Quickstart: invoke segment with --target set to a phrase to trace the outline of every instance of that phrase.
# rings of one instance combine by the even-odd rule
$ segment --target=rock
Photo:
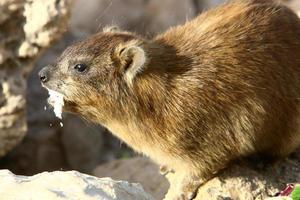
[[[159,200],[163,199],[164,196],[168,189],[169,185],[167,179],[159,173],[159,169],[158,166],[148,159],[140,157],[129,159],[124,159],[113,161],[99,166],[91,173],[95,176],[100,177],[108,176],[116,180],[125,180],[130,182],[134,182],[141,183],[146,192],[152,195],[155,199]]]
[[[214,200],[262,200],[266,198],[271,197],[278,192],[283,190],[288,183],[300,183],[300,150],[287,158],[279,161],[275,164],[261,165],[264,163],[258,159],[253,161],[247,160],[239,161],[229,167],[202,186],[199,190],[195,200],[201,200],[205,199]],[[133,158],[126,160],[119,160],[111,162],[107,164],[101,165],[94,170],[93,175],[98,176],[96,177],[108,176],[118,180],[126,180],[132,182],[137,182],[142,184],[145,190],[158,200],[163,199],[168,189],[168,185],[167,181],[163,176],[159,174],[158,167],[153,163],[147,159],[143,158]],[[178,188],[171,188],[170,192],[165,198],[165,200],[173,200],[172,197],[178,192]],[[170,182],[176,182],[176,175],[170,172],[167,176]]]
[[[77,172],[78,171],[69,171],[65,172],[59,171],[41,173],[30,177],[13,175],[14,174],[7,170],[0,170],[0,193],[1,199],[12,200],[12,199],[19,200],[41,200],[39,199],[48,200],[80,199],[89,200],[131,200],[135,199],[142,200],[153,200],[153,198],[148,194],[144,192],[143,188],[139,184],[129,183],[125,181],[115,181],[110,178],[98,178]]]
[[[21,0],[1,0],[0,5],[0,70],[0,157],[3,156],[20,142],[25,135],[27,129],[26,122],[26,115],[25,111],[26,103],[25,97],[26,89],[26,78],[28,73],[32,68],[34,60],[37,58],[38,54],[54,40],[58,38],[64,31],[70,5],[68,0],[50,0],[46,1],[40,0],[29,0],[25,1]]]
[[[66,28],[66,21],[59,18],[66,17],[70,8],[69,1],[58,0],[47,0],[47,2],[40,0],[28,0],[24,7],[24,11],[23,15],[26,17],[26,22],[23,27],[25,35],[25,43],[27,43],[33,47],[37,45],[40,47],[45,47],[49,45],[51,41],[58,38],[59,35],[57,33],[65,32]],[[51,24],[55,24],[55,26],[51,26]]]
[[[279,161],[274,165],[260,167],[259,164],[251,162],[242,162],[234,164],[222,172],[216,177],[212,179],[199,188],[197,196],[195,200],[209,199],[210,200],[262,200],[273,195],[279,191],[283,190],[287,183],[300,183],[300,150],[287,158]],[[176,182],[176,175],[170,173],[167,177],[171,182]],[[177,189],[172,189],[171,193],[164,199],[168,200],[176,193]]]

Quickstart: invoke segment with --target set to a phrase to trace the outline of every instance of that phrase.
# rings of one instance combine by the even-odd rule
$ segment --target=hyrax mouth
[[[46,88],[48,91],[49,92],[48,103],[53,106],[53,111],[54,109],[55,116],[61,119],[62,119],[62,111],[64,104],[64,95],[56,91],[52,90],[48,88]]]

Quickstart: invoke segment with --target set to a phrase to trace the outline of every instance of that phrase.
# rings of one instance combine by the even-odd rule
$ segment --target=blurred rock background
[[[13,149],[17,145],[18,145],[26,134],[28,135],[28,130],[26,112],[26,82],[29,74],[33,68],[36,60],[40,53],[56,39],[60,37],[66,28],[70,9],[70,1],[66,0],[57,1],[55,0],[48,0],[44,2],[43,0],[1,0],[0,3],[0,156],[1,158]],[[1,164],[5,159],[4,157]]]
[[[67,30],[63,37],[56,42],[53,46],[43,53],[35,63],[33,71],[31,71],[32,67],[24,67],[21,72],[5,71],[11,66],[20,65],[13,62],[18,61],[22,66],[28,63],[33,63],[33,59],[27,59],[37,56],[41,49],[50,43],[50,38],[47,44],[40,44],[37,36],[31,33],[32,29],[25,31],[21,28],[25,21],[19,21],[14,24],[10,24],[11,20],[6,17],[5,11],[15,3],[20,2],[27,2],[28,8],[40,0],[29,0],[23,1],[13,0],[0,0],[0,7],[0,52],[5,51],[3,44],[14,45],[13,40],[3,39],[8,35],[18,35],[20,28],[22,37],[28,37],[29,42],[17,45],[19,53],[16,57],[8,57],[12,54],[8,52],[0,55],[9,55],[6,59],[6,68],[0,69],[0,79],[2,84],[0,88],[0,156],[6,155],[0,159],[0,168],[9,169],[17,174],[31,175],[42,171],[63,170],[73,169],[87,173],[92,173],[100,164],[120,158],[127,158],[135,155],[126,145],[114,138],[105,128],[85,122],[75,116],[69,115],[63,115],[63,127],[59,127],[59,121],[48,107],[45,111],[47,92],[40,85],[37,74],[42,67],[54,61],[57,57],[69,44],[102,30],[105,25],[117,25],[123,29],[135,32],[150,37],[172,26],[183,23],[199,14],[204,10],[223,2],[223,0],[163,0],[73,0],[73,5],[67,4],[71,10],[70,19],[67,26],[56,26],[56,33],[51,37],[51,41],[63,31]],[[15,127],[6,125],[3,119],[11,120],[5,113],[9,109],[5,107],[6,98],[4,94],[6,81],[22,89],[16,89],[16,96],[21,98],[16,103],[21,106],[20,112],[16,107],[14,117],[18,122]],[[300,1],[296,0],[284,1],[295,10],[300,10]],[[15,16],[22,15],[25,8],[21,6],[19,10],[15,8],[11,8]],[[56,11],[62,2],[72,2],[60,0],[46,0],[45,5],[50,2],[55,2]],[[2,147],[5,141],[15,141],[6,148]],[[29,18],[39,18],[39,13],[30,17],[30,9],[27,13]],[[22,48],[31,49],[22,57]],[[14,31],[8,32],[3,31],[14,25]],[[27,92],[25,93],[26,84],[18,82],[27,82]],[[27,131],[25,123],[25,116],[27,116]],[[51,26],[51,22],[47,22],[47,26]],[[10,79],[5,81],[5,76]],[[1,2],[6,1],[7,5]],[[0,62],[4,59],[0,57]],[[6,115],[5,119],[1,115]],[[21,140],[23,141],[16,146]]]

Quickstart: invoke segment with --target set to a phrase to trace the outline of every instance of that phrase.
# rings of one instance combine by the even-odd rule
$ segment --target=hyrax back
[[[300,22],[298,17],[286,7],[269,1],[249,1],[235,1],[204,13],[193,20],[181,26],[174,27],[151,40],[143,39],[131,33],[119,31],[114,28],[98,34],[69,47],[54,65],[43,70],[50,75],[45,86],[64,94],[66,110],[77,113],[89,120],[103,124],[117,136],[133,147],[137,151],[149,156],[157,162],[175,170],[182,178],[170,187],[178,187],[179,195],[173,198],[192,199],[198,186],[208,179],[234,159],[256,153],[267,154],[274,156],[285,156],[294,150],[300,143]],[[79,63],[83,63],[79,69]]]

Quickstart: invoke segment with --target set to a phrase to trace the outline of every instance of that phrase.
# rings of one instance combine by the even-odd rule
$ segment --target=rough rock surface
[[[282,190],[286,185],[288,183],[300,183],[300,150],[299,150],[288,158],[277,162],[274,164],[263,165],[260,159],[252,161],[245,161],[234,164],[216,177],[205,184],[198,190],[198,194],[195,200],[201,200],[205,199],[214,200],[262,200],[273,195],[277,192]],[[176,178],[173,174],[168,174],[167,178],[172,182]]]
[[[60,36],[63,32],[68,14],[69,3],[68,0],[29,0],[25,1],[21,0],[1,0],[0,3],[0,157],[4,155],[15,146],[19,143],[26,133],[27,128],[26,123],[26,114],[25,109],[26,103],[25,99],[26,87],[26,77],[28,73],[32,68],[34,61],[41,50],[48,46],[54,40]]]
[[[300,150],[296,153],[292,154],[289,158],[279,161],[275,164],[264,165],[259,159],[253,161],[246,160],[237,162],[201,187],[195,200],[201,200],[205,199],[214,200],[261,200],[273,196],[276,192],[280,191],[285,187],[287,183],[300,183]],[[168,189],[167,179],[163,178],[159,173],[158,168],[154,163],[144,158],[135,158],[127,160],[119,160],[100,166],[94,170],[93,175],[100,177],[106,175],[118,180],[122,179],[131,182],[138,182],[142,184],[146,191],[159,200],[163,198]],[[170,200],[172,196],[178,192],[176,188],[164,199]],[[170,173],[166,176],[172,183],[175,179],[174,174]]]
[[[31,177],[21,176],[17,176],[6,170],[0,170],[0,193],[1,199],[10,200],[63,200],[77,199],[86,200],[135,200],[133,199],[142,200],[154,200],[149,194],[145,193],[140,184],[135,184],[124,181],[115,181],[109,178],[98,178],[74,171],[63,172],[59,171],[51,172],[45,172]]]

